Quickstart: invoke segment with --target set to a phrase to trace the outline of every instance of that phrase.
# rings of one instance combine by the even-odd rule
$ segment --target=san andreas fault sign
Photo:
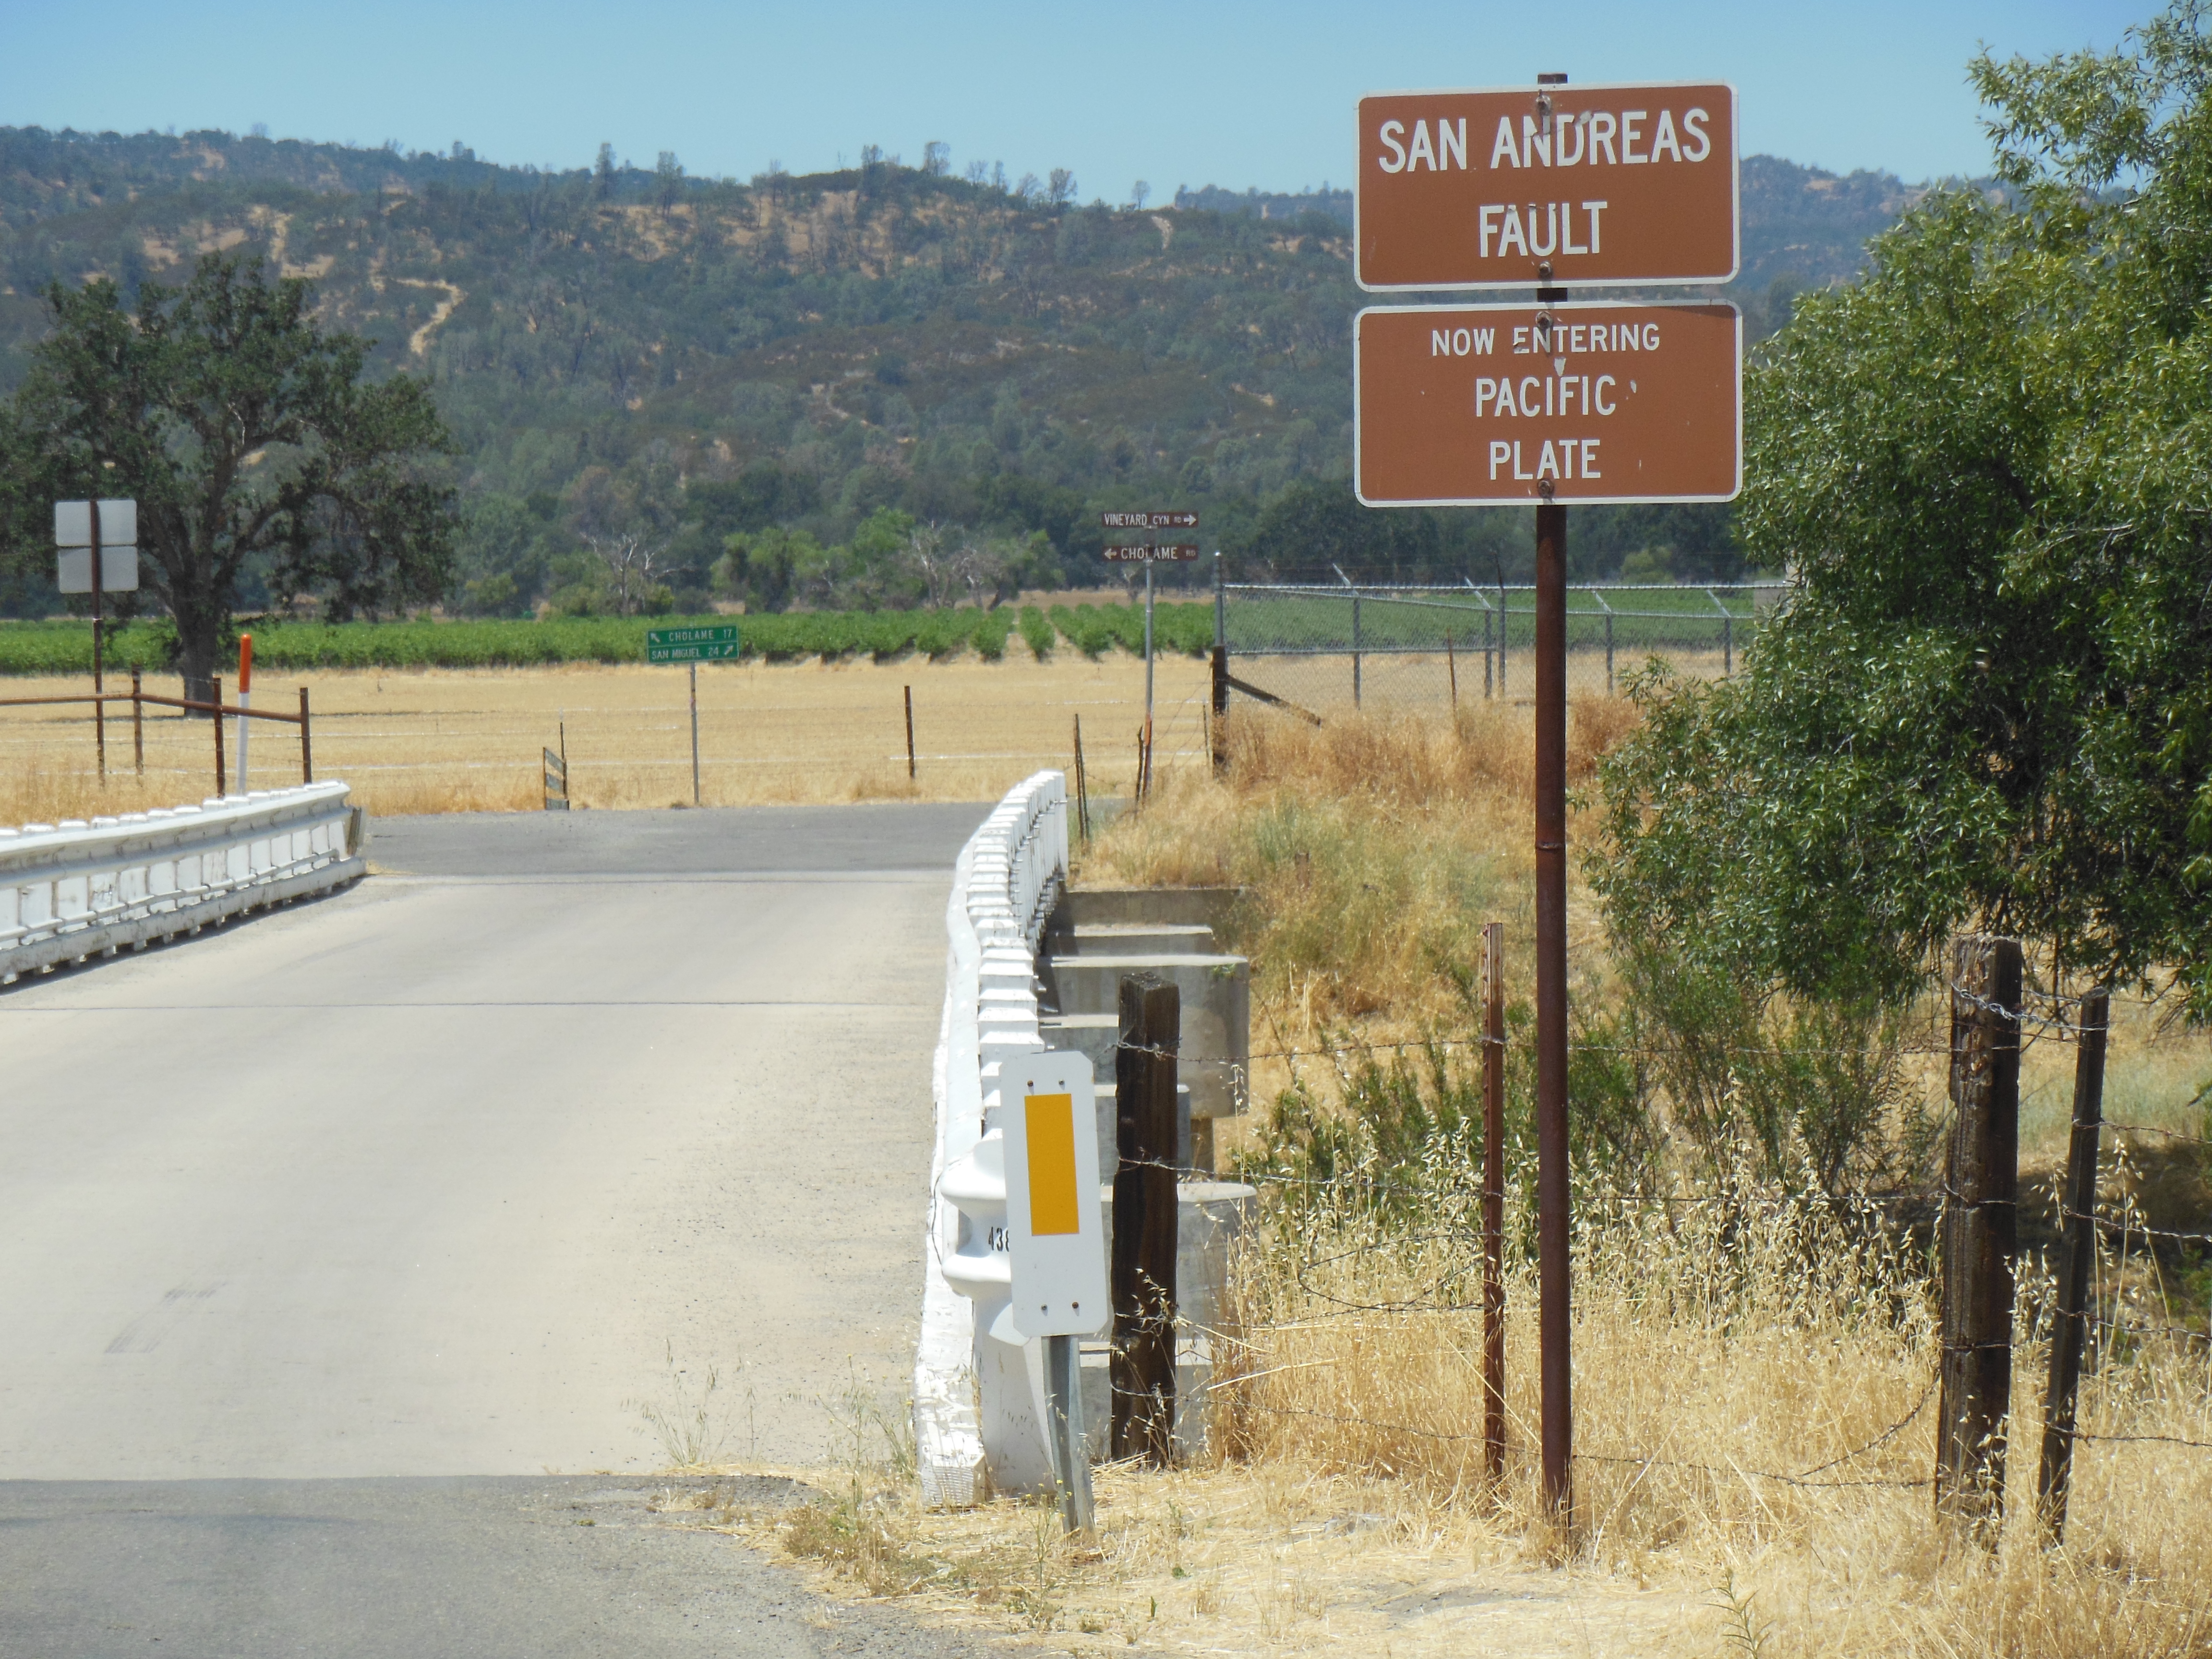
[[[1736,116],[1734,88],[1723,83],[1593,86],[1374,94],[1358,103],[1358,176],[1355,192],[1357,282],[1366,289],[1725,283],[1738,271]]]
[[[1732,499],[1741,486],[1740,316],[1731,305],[1589,303],[1372,307],[1358,313],[1355,334],[1355,477],[1358,500],[1370,506],[1712,501]]]

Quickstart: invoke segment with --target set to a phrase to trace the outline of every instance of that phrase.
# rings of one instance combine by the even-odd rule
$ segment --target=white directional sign
[[[1111,1311],[1099,1175],[1094,1079],[1090,1060],[1082,1054],[1054,1051],[1010,1057],[1001,1066],[1001,1121],[1004,1126],[1012,1321],[1017,1330],[1027,1336],[1082,1335],[1106,1326]]]
[[[136,544],[136,500],[105,499],[99,501],[99,541],[105,546]],[[55,502],[55,545],[64,548],[89,546],[93,542],[91,501],[78,501]]]
[[[139,566],[137,547],[103,545],[100,550],[101,588],[107,592],[134,591],[139,586]],[[64,547],[58,551],[58,588],[64,594],[91,592],[91,549],[88,546]]]
[[[100,586],[102,592],[131,592],[139,586],[135,499],[106,499],[97,501]],[[64,594],[93,592],[92,551],[94,503],[88,501],[57,501],[54,506],[55,541],[58,550],[57,587]]]

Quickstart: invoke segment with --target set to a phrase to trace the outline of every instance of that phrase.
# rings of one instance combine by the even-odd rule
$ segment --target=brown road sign
[[[1104,548],[1104,557],[1109,562],[1147,562],[1195,561],[1200,556],[1200,548],[1190,544],[1159,544],[1152,546],[1139,545],[1114,545]]]
[[[1103,512],[1100,516],[1101,527],[1109,529],[1145,529],[1195,528],[1198,523],[1198,515],[1194,512]]]
[[[1564,305],[1371,307],[1358,313],[1355,333],[1355,477],[1358,498],[1367,506],[1517,504],[1545,499],[1585,502],[1730,500],[1741,485],[1741,320],[1734,307],[1717,304],[1639,305],[1594,302]]]
[[[1570,87],[1369,95],[1358,103],[1358,173],[1355,194],[1357,281],[1367,289],[1725,283],[1739,270],[1737,130],[1734,88],[1723,83]]]

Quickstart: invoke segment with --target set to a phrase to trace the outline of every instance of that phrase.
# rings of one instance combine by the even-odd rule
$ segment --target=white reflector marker
[[[1109,1322],[1110,1301],[1100,1194],[1094,1082],[1090,1060],[1080,1053],[1051,1052],[1011,1056],[1001,1064],[1001,1099],[1005,1132],[1012,1324],[1024,1336],[1079,1335],[1097,1332]]]

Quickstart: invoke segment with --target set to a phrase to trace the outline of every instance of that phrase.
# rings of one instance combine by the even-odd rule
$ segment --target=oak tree
[[[270,277],[258,257],[205,255],[182,286],[143,285],[131,308],[111,280],[46,289],[53,330],[36,348],[12,413],[46,500],[100,495],[137,498],[142,584],[173,617],[188,696],[205,696],[220,659],[243,576],[252,563],[282,600],[313,596],[335,621],[438,599],[452,579],[455,492],[438,477],[434,463],[452,445],[425,382],[404,374],[374,382],[363,377],[370,342],[319,323],[307,282]]]

